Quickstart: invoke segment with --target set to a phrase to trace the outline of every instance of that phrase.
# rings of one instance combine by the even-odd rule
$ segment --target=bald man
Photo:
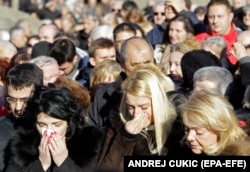
[[[246,55],[250,55],[250,30],[245,30],[247,31],[243,31],[239,33],[237,37],[236,42],[239,43],[246,49],[247,53],[248,54],[245,54]],[[244,54],[243,55],[244,56]]]
[[[153,53],[151,45],[143,38],[133,37],[126,40],[122,43],[119,59],[119,61],[123,69],[118,78],[115,82],[108,84],[102,87],[97,91],[93,101],[88,109],[88,116],[90,125],[93,125],[105,131],[107,127],[108,123],[108,117],[111,109],[119,105],[120,100],[122,95],[120,92],[121,85],[123,80],[129,75],[138,64],[153,63]]]

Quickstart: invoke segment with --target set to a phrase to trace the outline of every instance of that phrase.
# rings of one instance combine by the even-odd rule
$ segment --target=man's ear
[[[95,66],[96,64],[96,62],[94,58],[92,56],[91,58],[90,56],[89,61],[92,66]]]
[[[73,64],[76,64],[78,60],[78,56],[76,54],[73,59]]]
[[[234,17],[234,13],[232,12],[230,12],[229,16],[230,18],[231,23],[232,22]]]

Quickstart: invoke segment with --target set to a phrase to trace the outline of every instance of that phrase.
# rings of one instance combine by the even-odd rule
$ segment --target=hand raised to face
[[[45,172],[50,167],[51,163],[52,162],[50,153],[49,149],[48,144],[50,137],[50,135],[48,135],[47,131],[44,131],[44,132],[41,139],[40,144],[38,148],[39,152],[39,159],[41,163],[44,170]]]
[[[60,166],[64,161],[67,158],[68,154],[68,150],[66,146],[66,142],[65,137],[63,137],[56,133],[54,133],[54,134],[50,136],[50,139],[48,143],[49,150],[51,154],[53,160],[57,166]]]
[[[134,134],[138,134],[143,130],[141,129],[148,127],[150,125],[149,114],[148,116],[146,112],[140,111],[142,112],[140,112],[134,116],[134,118],[126,123],[125,125],[125,129],[128,133],[132,134],[136,135]]]

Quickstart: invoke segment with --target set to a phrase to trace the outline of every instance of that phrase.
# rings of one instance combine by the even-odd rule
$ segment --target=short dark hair
[[[227,0],[210,0],[208,4],[207,3],[207,8],[208,10],[211,6],[216,5],[224,5],[231,11],[232,11],[232,7],[229,1]]]
[[[117,33],[125,31],[134,33],[135,36],[136,34],[136,30],[132,23],[125,22],[120,24],[119,24],[114,28],[113,32],[114,40],[116,40]]]
[[[89,52],[89,56],[92,57],[96,56],[95,55],[95,50],[100,49],[115,47],[114,42],[111,40],[107,38],[100,38],[95,40],[91,43],[91,44],[88,51]]]
[[[134,1],[130,0],[127,0],[123,2],[122,7],[123,10],[127,11],[133,8],[138,8],[138,6]]]
[[[24,87],[28,87],[32,85],[37,86],[42,86],[43,84],[43,72],[37,65],[29,63],[24,63],[15,66],[8,71],[6,75],[6,86],[11,86],[16,89],[23,89]]]
[[[67,39],[60,39],[58,40],[57,40],[53,43],[51,48],[49,52],[49,56],[50,56],[56,59],[59,65],[60,65],[66,62],[72,62],[76,53],[76,49],[75,45],[71,40]]]

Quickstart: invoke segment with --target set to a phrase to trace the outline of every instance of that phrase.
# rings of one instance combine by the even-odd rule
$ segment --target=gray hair
[[[94,28],[90,33],[90,39],[93,41],[99,38],[107,38],[111,40],[113,40],[113,30],[112,26],[105,24],[101,24],[103,25],[100,25]]]
[[[17,48],[12,43],[8,41],[0,40],[0,58],[6,57],[10,59],[11,58],[17,53]]]
[[[100,21],[100,19],[97,12],[95,8],[90,8],[86,10],[86,12],[85,10],[81,16],[82,19],[92,17],[92,20],[95,21]]]
[[[215,55],[220,57],[219,58],[226,56],[227,47],[227,43],[226,42],[222,36],[208,36],[202,43],[202,48],[209,47],[210,47],[211,50],[217,53],[220,53]]]
[[[223,67],[213,66],[209,66],[207,67],[203,67],[198,70],[194,73],[193,79],[193,83],[197,82],[198,81],[203,81],[205,80],[213,82],[216,84],[216,90],[213,90],[222,95],[225,95],[229,85],[231,84],[233,80],[233,76],[231,72],[227,69]]]
[[[42,56],[37,56],[37,57],[30,60],[29,62],[32,63],[36,64],[39,68],[43,68],[45,66],[49,65],[54,64],[58,65],[57,61],[53,57],[41,55]]]
[[[222,36],[209,36],[202,42],[202,46],[206,45],[210,43],[212,43],[216,46],[223,47],[221,48],[226,48],[227,46],[226,42]]]
[[[155,7],[158,6],[165,6],[165,4],[166,0],[156,0],[153,6],[153,9],[157,8]]]
[[[25,32],[24,28],[23,28],[19,26],[15,26],[13,27],[9,30],[10,34],[10,39],[12,39],[14,37],[19,36],[25,33]]]

